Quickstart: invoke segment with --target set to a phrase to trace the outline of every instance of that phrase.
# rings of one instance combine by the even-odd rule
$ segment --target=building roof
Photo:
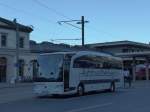
[[[73,57],[75,58],[81,56],[87,55],[87,56],[91,55],[89,56],[104,56],[109,57],[113,59],[121,60],[121,58],[119,57],[117,57],[113,55],[107,53],[92,51],[86,51],[82,50],[84,51],[80,50],[82,51],[71,51],[67,52],[69,51],[65,52],[59,52],[47,53],[43,53],[40,55],[45,55],[58,54],[63,54],[61,55],[70,54],[75,54],[77,55]]]
[[[0,22],[5,23],[3,24],[7,24],[5,25],[1,24],[3,25],[0,24],[0,28],[8,29],[12,29],[15,30],[16,28],[14,22],[10,20],[2,18],[1,16],[0,18]],[[20,31],[26,32],[30,32],[29,33],[33,31],[33,29],[31,27],[27,26],[17,23]]]
[[[94,47],[110,47],[114,46],[127,45],[138,46],[148,48],[150,48],[150,45],[148,44],[137,42],[125,40],[126,41],[119,41],[109,42],[99,43],[91,44],[87,44],[87,46]]]
[[[116,53],[115,55],[120,57],[127,58],[140,57],[150,58],[150,51],[144,51],[140,52],[134,52],[120,53]]]

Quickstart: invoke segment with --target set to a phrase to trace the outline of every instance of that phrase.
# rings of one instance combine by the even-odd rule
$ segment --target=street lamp
[[[63,24],[61,23],[65,23],[73,27],[77,28],[81,30],[82,38],[82,46],[84,46],[84,29],[85,25],[83,24],[88,23],[89,23],[89,21],[85,21],[84,18],[84,16],[81,16],[81,20],[76,20],[62,21],[58,21],[58,24],[61,25]],[[78,22],[75,24],[81,24],[81,27],[76,26],[70,23],[71,22]]]

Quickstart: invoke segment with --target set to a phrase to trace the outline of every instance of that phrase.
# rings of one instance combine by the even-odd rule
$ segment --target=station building
[[[126,40],[125,41],[121,41],[109,42],[99,43],[89,44],[87,45],[88,47],[96,49],[98,51],[103,52],[110,53],[117,56],[121,57],[123,59],[123,63],[124,67],[125,68],[129,70],[131,75],[133,76],[133,80],[136,80],[136,65],[141,64],[145,64],[146,66],[146,79],[148,80],[150,77],[149,69],[148,69],[150,57],[150,44],[143,43],[130,41]]]
[[[18,23],[19,33],[19,43],[18,41],[19,49],[19,59],[17,64],[16,57],[16,25],[13,21],[5,19],[0,17],[0,83],[3,82],[11,82],[11,80],[28,80],[33,78],[35,70],[35,66],[34,62],[36,62],[36,54],[30,52],[30,47],[29,42],[30,38],[30,34],[33,30],[31,27],[23,25]],[[17,68],[18,66],[19,71],[17,77]]]

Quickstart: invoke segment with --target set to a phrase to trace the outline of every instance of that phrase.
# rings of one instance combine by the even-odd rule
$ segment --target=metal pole
[[[62,25],[61,24],[61,23],[65,23],[76,28],[81,29],[82,37],[82,46],[84,46],[84,31],[85,23],[88,23],[90,21],[85,21],[84,18],[84,16],[81,16],[81,20],[76,20],[62,21],[58,21],[58,24]],[[70,23],[68,22],[74,22],[77,21],[77,24],[81,24],[81,28]]]
[[[16,30],[16,75],[18,79],[19,73],[19,27],[16,19],[14,19],[15,26]]]
[[[146,69],[145,67],[146,75],[146,80],[149,80],[149,60],[150,59],[146,58]]]
[[[135,74],[136,70],[136,59],[137,58],[133,57],[132,67],[133,79],[134,83],[136,80],[136,72]]]
[[[84,46],[84,16],[81,17],[82,30],[82,46]]]

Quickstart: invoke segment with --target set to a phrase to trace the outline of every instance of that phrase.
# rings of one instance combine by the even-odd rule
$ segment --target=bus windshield
[[[63,59],[64,55],[62,54],[49,54],[47,55],[43,55],[39,56],[38,60],[39,66],[39,74],[35,81],[39,82],[42,81],[61,81],[62,79],[62,73],[63,69],[62,71]]]

